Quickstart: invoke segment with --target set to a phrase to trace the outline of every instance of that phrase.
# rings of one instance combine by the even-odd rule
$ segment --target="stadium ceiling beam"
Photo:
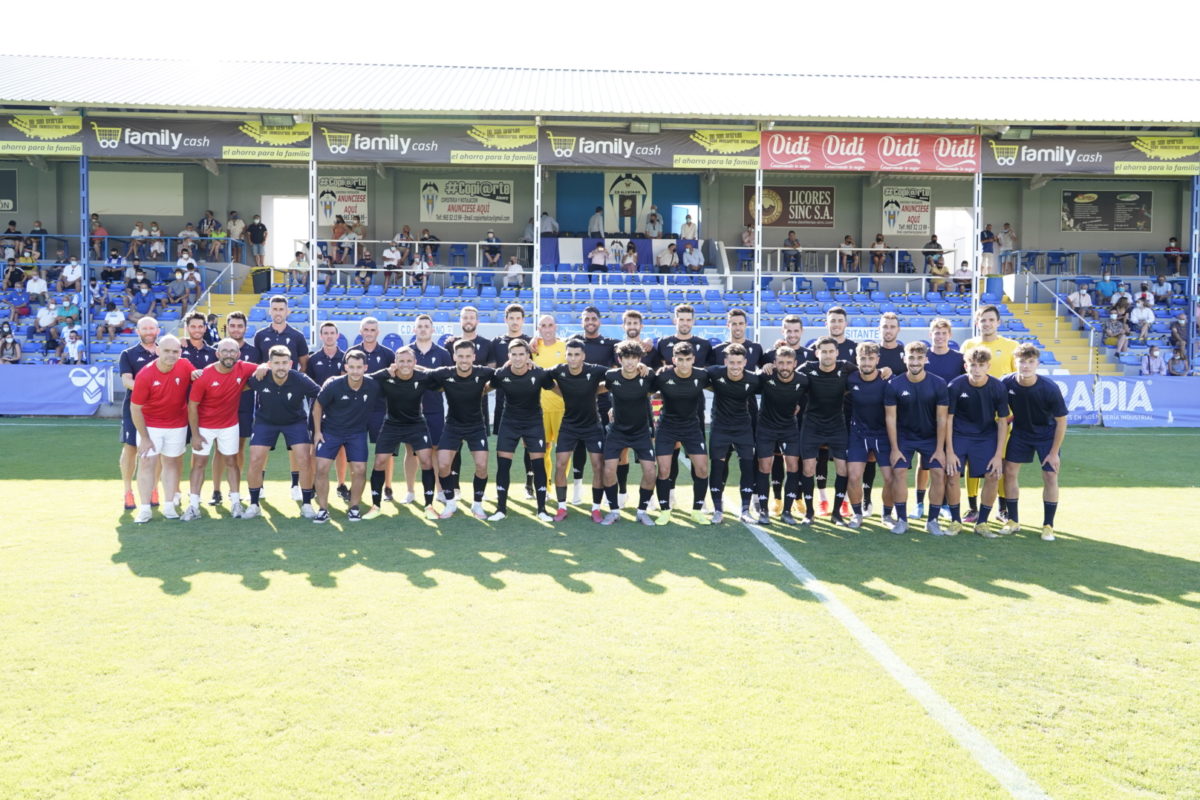
[[[1041,189],[1050,182],[1052,176],[1037,174],[1030,177],[1029,182],[1029,189],[1035,191]]]
[[[219,176],[220,172],[220,165],[213,159],[210,158],[200,159],[199,163],[210,173],[215,176]]]
[[[44,157],[39,155],[35,155],[31,156],[26,156],[26,162],[39,171],[44,172],[49,172],[50,170],[48,163]]]
[[[374,166],[377,174],[380,178],[386,178],[387,176],[385,165],[381,162],[376,162]]]

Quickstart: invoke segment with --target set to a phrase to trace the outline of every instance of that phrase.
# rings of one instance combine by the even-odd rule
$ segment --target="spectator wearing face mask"
[[[1167,265],[1171,268],[1171,275],[1178,275],[1182,273],[1182,268],[1184,255],[1179,245],[1176,237],[1171,237],[1164,251],[1164,254]]]
[[[16,339],[10,326],[7,322],[0,325],[0,365],[5,364],[16,364],[20,362],[22,355],[20,343]]]
[[[142,281],[131,298],[129,306],[129,319],[135,322],[144,317],[155,317],[159,310],[158,300],[150,290],[149,282]]]
[[[1176,347],[1171,358],[1167,364],[1168,374],[1174,376],[1184,376],[1189,375],[1190,371],[1184,347]]]
[[[103,320],[97,327],[96,336],[98,340],[107,336],[110,343],[114,342],[117,334],[121,333],[128,323],[124,312],[118,309],[115,303],[110,301],[106,305]]]
[[[80,292],[82,287],[83,270],[82,266],[73,255],[60,275],[57,287],[57,291],[61,292],[70,291]]]
[[[1142,356],[1140,366],[1139,374],[1143,376],[1154,375],[1168,375],[1166,360],[1161,355],[1157,346],[1151,345],[1147,354]]]
[[[60,339],[55,354],[61,364],[87,364],[87,354],[81,334],[77,328],[71,327]]]
[[[39,270],[34,270],[26,281],[24,289],[29,296],[29,303],[46,303],[48,295],[48,286],[47,282]]]
[[[178,305],[182,307],[187,303],[190,293],[187,281],[185,279],[183,270],[177,268],[174,273],[174,279],[167,284],[165,303],[168,305]]]
[[[245,235],[250,247],[251,253],[254,259],[254,266],[261,267],[265,265],[265,249],[268,238],[268,229],[261,221],[261,217],[256,214],[251,224],[246,227]]]
[[[1130,327],[1137,332],[1135,337],[1144,342],[1148,339],[1150,328],[1153,324],[1155,320],[1155,315],[1152,308],[1145,298],[1139,298],[1137,304],[1130,316]]]

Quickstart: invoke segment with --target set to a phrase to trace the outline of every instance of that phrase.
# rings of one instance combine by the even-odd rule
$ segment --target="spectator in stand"
[[[1123,354],[1127,351],[1129,338],[1129,327],[1119,310],[1114,309],[1104,323],[1102,331],[1105,345],[1115,346],[1117,355]]]
[[[129,300],[129,318],[135,322],[144,317],[153,317],[157,315],[159,310],[159,304],[158,299],[150,289],[150,282],[143,280],[137,286],[137,290]]]
[[[1141,357],[1139,374],[1143,376],[1156,375],[1168,375],[1167,362],[1161,355],[1157,345],[1151,345],[1147,353]]]
[[[440,238],[433,234],[427,228],[422,230],[420,238],[423,253],[430,254],[435,260],[439,253],[439,245],[429,243],[435,243],[440,242]]]
[[[663,226],[657,214],[651,214],[647,220],[644,231],[646,237],[652,239],[661,238],[663,234]]]
[[[608,272],[608,252],[604,245],[603,241],[599,241],[594,249],[588,255],[589,272],[604,273]]]
[[[786,238],[782,245],[781,253],[783,260],[783,266],[785,270],[792,271],[798,271],[801,263],[801,244],[798,239],[794,230],[789,230]]]
[[[925,271],[928,272],[932,267],[937,257],[943,255],[944,250],[938,241],[936,234],[932,234],[929,242],[924,245],[922,251],[924,262]]]
[[[403,270],[400,263],[402,255],[400,247],[393,241],[381,253],[383,272],[383,287],[385,291],[393,285],[403,286]]]
[[[1153,295],[1154,303],[1159,304],[1165,304],[1169,303],[1173,290],[1172,286],[1166,279],[1166,275],[1159,275],[1156,282],[1150,286],[1150,290]]]
[[[289,288],[295,285],[298,286],[306,287],[308,282],[309,265],[304,251],[295,251],[293,261],[289,263],[285,273],[286,277],[286,283]]]
[[[207,250],[209,261],[232,261],[232,253],[229,249],[229,239],[228,234],[222,227],[218,227],[209,235]]]
[[[1184,255],[1179,245],[1176,237],[1171,237],[1164,251],[1166,263],[1171,269],[1171,275],[1179,275],[1183,273],[1183,267]]]
[[[399,251],[398,263],[402,267],[406,266],[411,263],[414,255],[413,238],[411,231],[410,226],[404,225],[399,233],[393,237],[393,243]]]
[[[632,241],[627,244],[622,262],[622,270],[627,273],[636,273],[638,270],[638,254],[637,249]]]
[[[594,213],[589,219],[586,232],[589,237],[604,238],[604,218],[602,206],[597,206]]]
[[[28,295],[28,302],[43,304],[47,301],[48,291],[48,285],[40,270],[37,270],[32,272],[25,282],[24,290]]]
[[[56,290],[60,292],[71,291],[78,292],[82,290],[83,267],[73,255],[60,275]]]
[[[543,210],[540,223],[540,231],[542,235],[557,235],[559,232],[559,225],[554,217],[547,212]]]
[[[21,345],[16,339],[8,322],[0,324],[0,365],[5,364],[15,364],[20,363],[22,355]]]
[[[699,273],[703,271],[704,267],[704,259],[699,250],[695,248],[689,240],[685,245],[682,261],[685,268],[688,272],[695,273]]]
[[[174,279],[168,283],[165,288],[166,294],[164,300],[165,305],[176,305],[180,306],[181,310],[186,306],[190,295],[190,291],[182,269],[177,268],[174,273]]]
[[[1073,311],[1084,318],[1095,320],[1097,319],[1096,310],[1091,297],[1090,293],[1081,287],[1077,286],[1076,290],[1066,297],[1068,304]]]
[[[885,241],[882,233],[877,233],[871,249],[872,264],[875,272],[879,273],[883,271],[886,262],[888,246]]]
[[[177,234],[177,246],[181,259],[186,252],[188,258],[192,258],[194,253],[200,251],[200,234],[192,223],[187,222],[184,229]]]
[[[846,235],[838,249],[839,267],[841,271],[854,272],[858,272],[858,259],[859,257],[856,244],[851,235]]]
[[[0,235],[0,251],[5,259],[15,258],[22,239],[22,233],[17,228],[17,224],[15,220],[10,220],[6,229]]]
[[[203,216],[197,225],[197,229],[201,238],[208,238],[212,236],[214,232],[220,229],[221,227],[212,210],[206,210]]]
[[[980,241],[982,253],[981,257],[982,259],[981,267],[985,274],[990,274],[995,271],[996,261],[995,251],[997,247],[997,239],[996,235],[992,230],[992,224],[986,224],[984,229],[980,235]]]
[[[692,217],[689,213],[685,218],[685,221],[680,230],[679,239],[687,241],[698,241],[698,230],[696,224],[692,221]]]
[[[943,256],[940,256],[935,259],[934,265],[930,268],[930,286],[932,291],[945,293],[950,285],[950,272],[946,266]]]
[[[485,266],[489,268],[494,268],[499,267],[502,253],[501,246],[501,240],[496,235],[494,231],[489,229],[484,240],[486,245],[483,249],[485,261]]]
[[[35,316],[33,326],[35,334],[44,334],[47,338],[47,342],[57,338],[55,330],[58,318],[57,313],[57,302],[51,297],[48,302],[38,310]]]
[[[150,260],[164,260],[166,253],[166,248],[164,236],[158,222],[152,220],[149,226],[148,231],[147,242],[149,246],[149,256]]]
[[[336,276],[336,272],[332,267],[325,253],[321,250],[317,250],[317,255],[316,272],[318,281],[323,282],[326,292],[328,292]]]
[[[955,287],[955,291],[961,294],[969,294],[971,290],[974,275],[968,260],[963,260],[953,274],[952,277]]]
[[[356,262],[358,257],[358,247],[357,242],[359,238],[351,225],[344,225],[343,231],[338,238],[338,246],[335,255],[336,263],[343,264]]]
[[[1172,357],[1167,364],[1167,370],[1169,375],[1174,376],[1185,376],[1190,374],[1185,348],[1176,346],[1174,350]]]
[[[109,301],[109,293],[106,285],[93,277],[89,281],[85,296],[92,311],[93,315],[98,316],[105,306]]]
[[[130,259],[139,255],[139,249],[149,237],[150,233],[145,227],[143,222],[139,220],[134,225],[129,234],[129,242],[127,246],[125,256]]]
[[[1147,305],[1152,307],[1155,299],[1154,294],[1150,289],[1150,284],[1147,282],[1141,282],[1139,290],[1133,296],[1132,302],[1144,301]]]
[[[187,283],[189,292],[191,296],[191,302],[199,302],[200,296],[203,290],[203,279],[200,272],[195,263],[189,262],[185,270],[184,279]]]
[[[1155,313],[1145,297],[1138,299],[1135,307],[1130,315],[1130,329],[1137,332],[1135,338],[1145,343],[1148,339],[1150,327],[1155,322]]]
[[[94,220],[91,224],[91,249],[94,259],[98,261],[102,259],[104,250],[107,244],[108,232],[97,217],[93,214]]]
[[[1117,285],[1117,290],[1109,297],[1110,306],[1115,307],[1123,300],[1128,304],[1133,304],[1133,296],[1128,290],[1128,284],[1120,281]]]
[[[54,263],[44,269],[44,274],[49,284],[54,285],[57,281],[68,262],[67,256],[62,248],[57,248]]]
[[[109,257],[100,271],[100,278],[105,281],[111,281],[122,280],[127,266],[125,258],[121,256],[118,248],[114,247],[110,249]]]
[[[504,288],[514,287],[520,290],[524,285],[524,267],[520,263],[516,256],[512,256],[509,261],[506,267],[504,277]]]
[[[365,290],[371,285],[375,278],[375,272],[377,265],[373,258],[372,254],[369,250],[364,249],[356,263],[357,272],[354,279],[356,284]]]
[[[220,333],[218,315],[214,313],[209,313],[206,318],[206,329],[202,339],[208,345],[215,348],[222,337]],[[257,350],[251,345],[245,345],[253,351],[253,355],[257,357]],[[244,333],[244,323],[243,325],[243,335]],[[243,346],[239,343],[239,347]],[[245,360],[253,360],[249,358]]]
[[[996,237],[1002,260],[1003,258],[1002,270],[1006,275],[1015,271],[1016,260],[1013,254],[1018,245],[1018,238],[1016,233],[1009,223],[1005,222]]]
[[[411,269],[411,281],[414,286],[420,286],[423,290],[427,284],[430,270],[435,266],[431,248],[426,247],[425,252],[417,257],[414,262]]]
[[[254,266],[262,268],[265,264],[265,250],[269,233],[267,227],[262,223],[259,215],[255,214],[251,224],[245,228],[245,236],[249,244]]]
[[[668,274],[676,271],[679,265],[679,258],[676,249],[676,244],[671,242],[666,249],[662,250],[656,258],[656,263],[657,271],[661,274]]]
[[[14,289],[21,290],[24,286],[26,277],[24,271],[18,266],[15,258],[8,258],[6,264],[2,289],[5,290]]]
[[[1170,324],[1169,333],[1169,341],[1171,347],[1187,349],[1187,326],[1186,313],[1181,310]]]
[[[335,220],[331,228],[331,239],[339,244],[335,249],[334,262],[340,264],[345,263],[348,254],[347,250],[341,243],[346,234],[352,230],[342,215],[335,215]]]
[[[1097,298],[1096,298],[1098,305],[1111,305],[1112,301],[1111,298],[1116,293],[1118,286],[1116,282],[1112,280],[1111,276],[1107,271],[1102,274],[1102,278],[1096,285]]]
[[[32,237],[26,237],[22,244],[22,253],[18,260],[19,262],[23,262],[32,266],[36,266],[41,259],[41,253],[35,241]]]
[[[58,321],[59,326],[73,326],[81,320],[82,313],[77,300],[77,295],[66,295],[57,309]]]
[[[49,232],[44,226],[41,220],[35,220],[33,227],[29,232],[29,236],[36,239],[37,243],[37,249],[44,254],[46,250],[45,238],[49,236]]]
[[[365,240],[368,236],[367,228],[359,216],[353,216],[351,228],[358,240]]]
[[[106,335],[110,343],[114,342],[117,334],[121,333],[128,323],[125,313],[118,309],[115,302],[109,301],[106,305],[103,320],[97,327],[96,334],[97,341]]]
[[[66,334],[60,337],[59,344],[56,350],[56,356],[61,364],[86,364],[88,360],[83,340],[78,329],[73,327],[69,329]]]
[[[236,211],[230,211],[224,229],[230,242],[241,242],[244,240],[246,224],[240,217]]]

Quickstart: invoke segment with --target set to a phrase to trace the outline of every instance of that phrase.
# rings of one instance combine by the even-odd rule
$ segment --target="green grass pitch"
[[[1002,798],[1010,795],[742,525],[641,527],[630,518],[604,529],[578,511],[558,527],[533,520],[528,502],[514,501],[508,520],[492,525],[463,516],[434,526],[409,507],[389,506],[380,520],[348,525],[337,500],[330,526],[301,520],[287,495],[285,458],[273,458],[263,519],[136,524],[120,505],[115,422],[0,419],[0,631],[0,798]],[[1053,798],[1200,798],[1200,477],[1200,431],[1072,431],[1067,436],[1057,543],[1042,543],[1033,532],[998,540],[889,534],[880,529],[776,528],[774,538],[989,740]],[[1021,518],[1041,524],[1036,472],[1027,467]]]

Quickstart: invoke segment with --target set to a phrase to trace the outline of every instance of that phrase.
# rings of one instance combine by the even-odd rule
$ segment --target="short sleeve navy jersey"
[[[156,359],[156,355],[149,351],[139,343],[122,351],[119,362],[119,375],[129,374],[134,379],[140,370]],[[129,411],[133,389],[126,391],[123,405],[125,410]]]
[[[968,375],[962,375],[955,378],[948,384],[949,414],[953,415],[953,432],[960,435],[973,436],[986,435],[995,436],[997,429],[996,417],[1007,418],[1009,411],[1007,395],[1001,381],[986,375],[985,385],[978,387],[972,385]]]
[[[873,373],[874,377],[870,380],[865,379],[861,372],[856,372],[847,378],[851,408],[850,428],[852,435],[862,438],[885,437],[886,433],[883,396],[887,382],[880,377],[878,372]]]
[[[333,379],[323,386],[317,398],[321,405],[323,413],[322,418],[324,428],[334,433],[349,434],[367,431],[370,417],[375,405],[382,395],[379,385],[374,380],[364,377],[359,389],[355,390],[349,385],[349,376],[342,376]]]
[[[701,369],[712,363],[710,358],[712,347],[711,343],[706,339],[695,336],[683,338],[673,334],[657,340],[655,347],[661,364],[671,364],[673,360],[673,347],[680,342],[686,342],[692,345],[695,353],[694,369]]]
[[[949,401],[946,382],[936,375],[925,374],[924,379],[918,382],[911,381],[907,373],[890,378],[884,393],[884,405],[896,407],[897,437],[906,441],[916,441],[931,440],[937,438],[937,406],[948,406]]]
[[[613,429],[628,435],[636,435],[648,431],[649,419],[646,409],[646,398],[654,392],[652,375],[629,378],[624,377],[620,368],[606,371],[604,382],[613,400]]]
[[[942,354],[937,354],[930,348],[927,353],[927,363],[925,368],[926,372],[939,376],[948,383],[955,378],[966,373],[962,354],[958,351],[951,349]],[[901,367],[897,374],[906,368]]]
[[[320,387],[312,379],[292,368],[282,385],[276,383],[270,372],[262,378],[251,377],[247,383],[251,391],[244,393],[251,395],[256,407],[254,419],[268,424],[281,426],[306,422],[308,417],[307,399],[318,397]]]
[[[797,372],[808,379],[807,403],[805,407],[805,422],[818,428],[829,429],[845,425],[846,395],[848,389],[847,378],[857,370],[853,364],[838,360],[829,371],[823,370],[818,362],[810,362],[800,367]]]
[[[731,428],[743,428],[751,423],[748,399],[758,394],[761,376],[752,372],[744,372],[740,379],[734,380],[728,376],[728,368],[724,366],[711,366],[706,369],[710,378],[709,389],[714,393],[713,416],[712,422],[714,430],[718,427]]]
[[[808,378],[800,373],[793,373],[790,381],[784,381],[777,373],[761,378],[760,391],[762,398],[759,409],[759,423],[776,429],[796,425],[796,412],[804,402],[808,388]]]
[[[462,428],[476,428],[484,425],[481,401],[487,385],[494,377],[495,370],[489,367],[477,367],[464,376],[454,367],[440,367],[429,373],[433,379],[431,388],[440,389],[444,393],[448,409],[447,422]]]
[[[495,338],[493,341],[493,347],[491,363],[500,366],[507,362],[508,358],[508,345],[512,340],[517,339],[530,343],[532,342],[532,338],[522,333],[516,336],[510,336],[506,334]],[[484,366],[477,361],[476,364],[480,366]]]
[[[240,346],[240,360],[248,363],[252,363],[256,364],[260,363],[257,348],[250,343],[243,341]],[[242,393],[239,403],[239,413],[243,415],[253,411],[255,400],[253,392],[247,391]]]
[[[598,365],[607,369],[616,364],[615,347],[620,341],[608,337],[600,336],[589,338],[585,336],[580,335],[572,337],[570,341],[578,341],[582,343],[585,351],[585,362],[589,364]]]
[[[218,361],[215,349],[203,343],[198,347],[194,347],[189,340],[182,346],[182,357],[190,362],[198,369],[202,369]]]
[[[553,379],[543,368],[530,365],[522,375],[516,375],[510,366],[496,370],[491,382],[493,388],[504,395],[505,401],[502,416],[504,422],[521,423],[540,421],[542,416],[541,397],[541,390],[550,388],[554,383]]]
[[[557,365],[548,371],[562,394],[565,408],[563,424],[578,428],[587,428],[597,423],[599,419],[597,404],[597,390],[601,385],[607,370],[605,366],[585,362],[577,375],[571,373],[568,365],[564,364]]]
[[[739,343],[747,350],[746,363],[747,369],[755,369],[763,363],[764,352],[761,344],[747,340]],[[710,358],[710,366],[723,366],[725,362],[725,353],[732,342],[726,341],[714,346]]]
[[[366,360],[366,370],[368,374],[387,368],[396,360],[394,351],[377,342],[372,350],[367,351],[362,343],[351,346],[346,351],[347,355],[354,352],[362,353]],[[383,411],[386,407],[386,401],[380,393],[373,411]]]
[[[815,360],[815,356],[809,348],[801,345],[793,348],[796,352],[796,361],[797,365],[801,365],[809,361]],[[763,353],[760,365],[774,364],[777,348],[773,348]]]
[[[838,355],[838,359],[849,363],[856,364],[857,354],[857,342],[846,337],[844,341],[837,343]],[[815,346],[817,338],[809,342],[809,348],[811,351],[811,359],[816,361]]]
[[[1021,386],[1015,373],[1002,379],[1013,418],[1013,429],[1036,439],[1051,439],[1055,433],[1057,417],[1064,417],[1068,414],[1064,398],[1056,383],[1040,375],[1032,386]]]
[[[311,355],[307,362],[304,372],[319,385],[323,385],[329,378],[336,377],[344,372],[343,364],[344,352],[338,348],[332,355],[326,353],[323,348]]]
[[[259,350],[259,363],[266,363],[269,359],[269,351],[271,347],[278,345],[287,346],[294,362],[299,365],[301,356],[306,356],[309,352],[307,340],[301,333],[290,325],[286,325],[282,332],[275,330],[269,325],[255,333],[253,344]]]
[[[367,375],[378,383],[386,403],[388,420],[401,424],[420,424],[423,420],[423,398],[433,381],[428,373],[416,371],[407,380],[394,376],[385,368]]]
[[[453,367],[453,358],[447,350],[435,344],[431,344],[428,350],[422,352],[419,346],[415,344],[411,346],[415,356],[416,364],[430,370],[442,367]],[[441,393],[429,391],[424,394],[423,401],[423,410],[425,415],[445,415],[443,397]],[[476,347],[477,359],[475,363],[481,366],[486,364],[478,360],[479,347]],[[489,347],[484,349],[490,352],[490,341]]]
[[[886,367],[891,369],[893,375],[897,375],[907,370],[904,359],[904,347],[903,343],[898,341],[896,347],[891,349],[886,348],[881,345],[879,348],[879,355],[878,368],[882,369]]]
[[[475,352],[475,364],[481,366],[487,366],[495,363],[495,355],[496,351],[494,343],[491,339],[477,335],[468,341],[474,346]],[[453,342],[447,342],[447,348],[438,347],[438,349],[449,354],[448,348],[453,346]],[[436,366],[443,366],[439,364]]]
[[[672,366],[654,376],[654,387],[660,394],[663,400],[661,421],[681,425],[695,423],[698,419],[699,409],[703,399],[703,392],[710,382],[709,374],[702,369],[694,368],[686,378],[678,375]]]

